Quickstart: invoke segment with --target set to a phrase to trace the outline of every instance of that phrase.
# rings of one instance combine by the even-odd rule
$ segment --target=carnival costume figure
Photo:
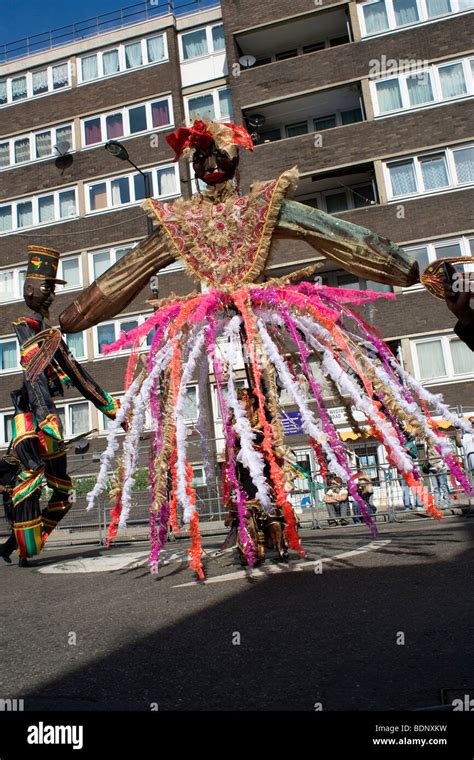
[[[72,497],[72,483],[67,471],[67,458],[62,426],[54,401],[55,397],[64,395],[64,387],[72,385],[108,417],[114,419],[119,404],[96,383],[71,354],[59,330],[48,326],[49,310],[55,296],[55,286],[65,282],[56,278],[60,253],[54,250],[37,246],[28,246],[29,258],[24,288],[24,300],[34,315],[16,320],[13,324],[19,342],[24,378],[22,388],[12,393],[15,412],[12,424],[12,449],[21,464],[12,495],[13,527],[21,562],[40,553],[48,536],[70,509]],[[47,505],[41,512],[40,501],[43,478],[53,491]]]
[[[118,339],[109,349],[132,348],[123,403],[112,427],[97,484],[89,495],[90,507],[107,482],[121,421],[128,419],[129,428],[123,447],[110,536],[127,521],[131,507],[134,473],[138,465],[137,446],[149,407],[153,417],[153,448],[151,456],[151,569],[157,571],[160,552],[168,535],[168,523],[177,529],[179,512],[191,529],[190,565],[203,578],[199,518],[188,453],[184,408],[186,387],[195,376],[208,378],[202,366],[210,362],[222,413],[226,450],[223,477],[224,503],[231,495],[238,517],[239,539],[249,565],[256,563],[259,548],[247,529],[248,489],[242,488],[237,465],[242,464],[250,475],[259,507],[270,515],[277,507],[284,517],[289,547],[303,554],[287,492],[282,462],[275,451],[275,443],[283,440],[279,387],[284,389],[298,409],[324,477],[333,473],[346,485],[365,522],[375,531],[373,515],[360,495],[351,470],[351,459],[327,410],[321,386],[329,380],[341,404],[364,413],[369,431],[385,448],[388,462],[396,468],[409,487],[416,489],[430,516],[441,516],[406,450],[402,422],[418,437],[432,445],[464,488],[469,486],[445,436],[438,431],[432,412],[463,430],[471,425],[450,412],[440,396],[432,394],[411,377],[372,327],[351,307],[371,303],[380,298],[394,299],[394,294],[331,288],[310,281],[314,266],[281,278],[265,279],[265,270],[273,238],[304,239],[321,254],[352,273],[370,280],[406,287],[419,281],[418,265],[401,248],[367,230],[286,198],[297,185],[298,173],[295,167],[272,181],[254,183],[248,195],[241,195],[234,181],[240,147],[253,150],[251,138],[242,126],[198,121],[189,128],[182,127],[166,138],[178,157],[191,156],[196,177],[208,186],[190,199],[167,202],[148,200],[145,207],[158,225],[156,231],[91,285],[60,317],[63,330],[75,332],[119,313],[160,269],[178,258],[204,291],[153,303],[157,310],[143,324]],[[260,426],[259,442],[236,392],[235,365],[244,357]],[[134,375],[141,344],[153,332],[146,372]],[[311,401],[301,392],[299,377],[305,377]],[[204,431],[206,422],[200,410],[196,427]],[[171,470],[172,492],[168,499],[167,472]]]

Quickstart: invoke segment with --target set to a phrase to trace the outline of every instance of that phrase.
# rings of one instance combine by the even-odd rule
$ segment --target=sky
[[[82,0],[78,2],[64,2],[64,0],[0,0],[0,44],[9,43],[22,38],[51,30],[69,24],[114,11],[136,4],[140,0]],[[151,6],[156,5],[155,0],[148,0]],[[176,5],[181,4],[187,0],[177,0]],[[164,4],[167,0],[159,0],[160,4]]]

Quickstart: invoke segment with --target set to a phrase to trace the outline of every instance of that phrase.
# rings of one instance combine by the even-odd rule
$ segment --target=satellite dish
[[[256,60],[255,56],[251,55],[244,55],[238,59],[241,66],[245,68],[249,68],[253,66],[256,62]]]
[[[266,117],[260,114],[254,114],[246,118],[250,126],[258,130],[263,127],[266,121]]]
[[[67,155],[69,151],[71,146],[69,142],[67,141],[61,141],[55,145],[54,148],[58,154],[58,155],[62,157]]]
[[[75,453],[79,454],[83,454],[88,451],[89,447],[89,441],[78,441],[75,445]]]

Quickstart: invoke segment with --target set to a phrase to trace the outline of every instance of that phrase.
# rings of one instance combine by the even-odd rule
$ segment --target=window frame
[[[472,372],[455,374],[454,365],[450,345],[454,341],[461,341],[454,333],[443,334],[417,337],[410,338],[410,351],[413,364],[415,378],[425,386],[457,382],[474,377],[474,368]],[[425,379],[421,377],[420,366],[417,349],[417,345],[431,343],[441,341],[442,353],[446,371],[446,375]]]
[[[85,215],[91,215],[110,212],[142,203],[143,199],[136,199],[135,186],[133,179],[136,176],[141,176],[138,172],[134,171],[125,173],[99,179],[94,179],[90,181],[84,182],[85,210]],[[167,164],[144,168],[143,172],[151,174],[152,197],[165,199],[178,197],[181,193],[180,188],[180,177],[177,163]],[[175,180],[176,192],[164,195],[158,193],[158,172],[164,169],[173,169],[175,174]],[[122,203],[113,206],[112,199],[112,191],[111,186],[113,182],[122,179],[128,179],[130,201]],[[106,185],[106,207],[98,209],[92,209],[91,206],[90,190],[94,185]]]
[[[99,352],[98,328],[102,326],[114,325],[114,342],[120,337],[121,325],[126,322],[137,321],[138,326],[142,324],[151,316],[153,312],[145,313],[139,313],[122,315],[118,318],[101,322],[96,325],[92,328],[93,342],[93,360],[106,360],[110,358],[116,358],[125,355],[131,354],[131,348],[104,354]],[[141,353],[149,351],[149,347],[146,342],[146,338],[143,338],[140,349]]]
[[[189,64],[215,55],[226,54],[225,35],[224,36],[224,47],[216,50],[214,48],[214,43],[212,29],[218,27],[224,27],[222,20],[221,21],[203,26],[198,26],[194,28],[186,30],[178,34],[179,64]],[[188,58],[184,58],[184,51],[183,40],[184,36],[201,30],[206,29],[207,52],[199,56]]]
[[[10,76],[0,77],[0,82],[6,82],[6,87],[7,101],[4,103],[0,103],[0,109],[42,97],[45,97],[58,92],[62,92],[72,87],[71,66],[71,61],[68,59],[58,61],[21,72],[18,72]],[[36,94],[33,93],[33,74],[44,69],[47,68],[48,91]],[[53,75],[53,69],[67,64],[68,78],[68,83],[62,87],[58,88],[54,88]],[[23,77],[26,77],[27,92],[26,96],[13,101],[12,88],[12,81]]]
[[[14,343],[16,352],[16,366],[11,368],[3,369],[0,366],[0,376],[9,375],[17,373],[22,371],[20,360],[20,350],[18,340],[14,334],[9,336],[2,336],[0,339],[0,345],[8,343]]]
[[[11,207],[12,226],[10,230],[0,231],[0,237],[23,232],[26,229],[31,229],[37,226],[43,226],[59,224],[79,217],[78,192],[78,185],[62,187],[48,192],[48,191],[15,199],[0,203],[0,208]],[[62,193],[74,191],[75,207],[75,215],[63,218],[60,215],[60,205],[59,198]],[[39,200],[53,195],[54,218],[45,222],[39,221]],[[32,224],[21,227],[17,225],[17,206],[26,203],[32,203]]]
[[[361,34],[362,39],[377,37],[416,26],[433,22],[439,19],[443,19],[450,16],[468,12],[471,9],[461,9],[457,0],[449,0],[451,7],[450,11],[436,16],[429,16],[426,0],[416,0],[416,4],[418,13],[418,20],[402,24],[397,24],[392,0],[383,0],[388,21],[388,28],[382,31],[371,33],[367,31],[364,12],[364,7],[375,4],[380,0],[367,0],[364,2],[357,3],[357,11]]]
[[[0,144],[9,144],[9,165],[0,167],[0,172],[8,171],[17,168],[49,160],[57,156],[54,151],[54,145],[57,144],[57,131],[61,129],[71,128],[71,147],[68,153],[72,153],[76,152],[75,143],[74,125],[72,121],[58,125],[56,125],[27,133],[24,133],[10,137],[0,138]],[[51,153],[45,156],[36,157],[36,137],[49,131],[51,135]],[[15,161],[15,143],[21,140],[26,140],[27,138],[30,143],[30,160],[19,162]]]
[[[119,139],[121,141],[150,133],[158,132],[168,130],[174,127],[174,114],[172,93],[160,97],[135,103],[116,109],[96,114],[91,114],[80,119],[81,146],[83,150],[87,150],[102,146],[112,139]],[[158,127],[153,127],[153,122],[152,105],[167,100],[170,119],[168,124]],[[131,132],[129,111],[134,108],[145,107],[147,126],[145,130],[141,130],[137,132]],[[118,138],[107,138],[107,118],[121,113],[124,134]],[[86,143],[86,122],[90,121],[96,119],[100,119],[101,141],[89,144]]]
[[[27,268],[27,263],[21,266],[11,267],[11,266],[0,268],[0,275],[4,272],[13,272],[14,286],[14,292],[15,294],[13,298],[4,300],[0,300],[0,307],[18,301],[23,300],[23,286],[20,279],[20,272],[24,271],[26,275]]]
[[[77,335],[81,334],[83,337],[83,354],[80,356],[74,356],[75,360],[79,362],[88,361],[88,349],[87,334],[87,330],[83,330],[76,333],[72,333],[69,335]],[[71,352],[72,354],[72,351],[68,343],[68,335],[66,332],[63,337],[66,344]]]
[[[169,62],[169,53],[167,35],[167,30],[157,33],[151,33],[143,37],[138,37],[127,39],[105,47],[85,52],[84,54],[77,56],[77,86],[80,87],[96,82],[103,79],[107,79],[143,69],[151,66],[158,65]],[[140,42],[142,55],[142,64],[138,66],[130,68],[126,68],[125,47]],[[150,62],[148,54],[148,46],[147,44],[149,40],[160,36],[164,39],[164,56],[162,60]],[[82,59],[94,56],[94,54],[97,58],[97,64],[98,76],[87,80],[83,79],[82,66]],[[118,50],[119,70],[110,74],[104,74],[104,68],[103,55]]]
[[[455,152],[462,149],[474,148],[474,142],[468,142],[468,143],[432,150],[413,155],[403,156],[383,161],[383,173],[388,202],[399,202],[403,199],[408,199],[423,196],[445,193],[452,190],[465,188],[474,185],[474,181],[460,182],[457,179],[457,172],[454,157]],[[442,187],[436,188],[424,189],[424,185],[421,167],[422,162],[432,156],[440,155],[444,155],[447,170],[448,180],[448,184]],[[394,195],[392,185],[390,170],[391,167],[401,163],[407,163],[411,161],[413,167],[416,187],[415,191],[408,194],[398,195]]]
[[[189,103],[191,99],[208,95],[212,95],[215,115],[213,121],[224,121],[232,118],[233,107],[231,87],[227,84],[213,89],[196,92],[183,97],[185,112],[185,116],[187,124],[191,124],[194,119],[191,118],[190,113]],[[221,110],[219,92],[226,91],[230,92],[231,112],[227,115],[222,115]]]
[[[436,248],[450,245],[459,244],[461,251],[461,256],[471,257],[470,241],[474,241],[474,235],[467,235],[450,238],[442,238],[435,240],[431,240],[427,242],[423,241],[407,245],[403,245],[403,249],[409,254],[413,251],[420,248],[426,248],[428,257],[428,265],[433,262],[441,260],[436,255]],[[404,293],[418,292],[425,288],[421,283],[417,283],[409,287],[403,288]]]
[[[83,285],[82,258],[80,254],[74,254],[68,256],[60,257],[57,275],[58,279],[67,279],[63,276],[64,272],[64,263],[76,260],[78,264],[79,278],[79,284],[75,285],[64,285],[56,284],[56,293],[60,293],[80,289],[82,289]]]

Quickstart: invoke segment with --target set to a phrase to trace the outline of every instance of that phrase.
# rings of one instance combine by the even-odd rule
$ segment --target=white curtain
[[[414,23],[419,19],[416,0],[393,0],[393,4],[397,26]]]
[[[110,75],[119,72],[119,55],[118,50],[111,50],[103,53],[102,59],[103,63],[104,75]]]
[[[128,69],[137,67],[142,65],[142,52],[141,43],[139,42],[125,46],[125,52],[126,68]]]
[[[51,132],[49,131],[43,133],[37,134],[35,138],[36,144],[36,157],[40,158],[51,155],[52,149]]]
[[[68,142],[70,147],[72,147],[72,128],[68,126],[66,127],[56,129],[56,143],[63,142]]]
[[[225,118],[230,116],[231,112],[231,103],[230,90],[227,89],[219,91],[220,114],[220,118]]]
[[[462,64],[460,62],[452,65],[440,67],[439,70],[439,74],[442,92],[444,98],[456,97],[466,93],[466,86]]]
[[[216,26],[218,27],[213,27],[212,32],[214,52],[215,51],[221,50],[225,48],[225,40],[224,35],[223,26]]]
[[[72,288],[80,285],[79,259],[75,258],[70,259],[62,259],[62,279],[66,280],[68,286]],[[82,333],[78,333],[77,336],[82,336]]]
[[[171,195],[177,192],[176,179],[176,174],[174,168],[166,168],[168,169],[158,170],[158,195],[161,196]]]
[[[386,81],[378,82],[376,86],[379,108],[382,113],[385,112],[400,109],[402,108],[402,101],[398,79],[393,79]]]
[[[183,407],[184,415],[186,420],[193,420],[197,418],[197,390],[196,386],[191,386],[186,388]]]
[[[32,73],[33,89],[33,94],[39,94],[48,91],[48,82],[47,69],[36,71]]]
[[[14,145],[15,149],[15,163],[20,163],[25,162],[30,160],[30,144],[29,137],[21,140],[16,141]]]
[[[147,40],[147,46],[148,62],[151,63],[163,60],[165,58],[164,49],[164,39],[162,35],[154,37]]]
[[[82,358],[84,355],[84,333],[82,332],[72,334],[67,335],[67,344],[70,350],[75,358]]]
[[[454,372],[455,375],[474,372],[474,353],[462,341],[454,339],[450,343],[451,352]]]
[[[420,379],[425,380],[433,378],[446,376],[446,369],[443,354],[442,344],[441,340],[436,340],[423,343],[419,343],[416,347],[420,372]]]
[[[111,264],[110,251],[101,251],[103,252],[98,252],[93,255],[93,261],[94,279],[96,279],[102,275],[106,271],[110,268]],[[113,343],[113,337],[112,340]]]
[[[1,344],[0,345],[1,369],[5,370],[8,369],[13,369],[17,367],[17,356],[16,341],[9,341]]]
[[[426,190],[448,186],[448,178],[446,164],[444,157],[436,157],[425,159],[421,162],[421,169],[423,178],[424,186]]]
[[[97,55],[91,55],[93,56],[88,56],[81,59],[82,77],[83,81],[88,81],[93,80],[98,78],[98,68]]]
[[[459,183],[474,182],[474,148],[471,147],[462,149],[454,151],[454,157],[458,181]]]
[[[450,0],[426,0],[428,16],[433,17],[449,13],[451,11]]]
[[[388,28],[388,19],[384,0],[378,2],[363,6],[363,10],[367,34],[375,34],[384,31]]]
[[[12,96],[13,100],[17,100],[23,98],[27,96],[27,81],[26,77],[21,77],[12,80]]]
[[[97,336],[99,353],[103,353],[103,349],[104,345],[112,344],[115,340],[115,327],[113,323],[105,324],[97,326]]]
[[[423,76],[415,75],[407,78],[407,84],[410,102],[411,105],[414,106],[433,101],[433,94],[430,77],[429,73],[425,73]]]
[[[0,167],[5,167],[10,165],[10,161],[9,144],[8,142],[0,144]]]
[[[3,104],[7,102],[7,85],[6,81],[2,81],[1,83],[0,81],[0,104]]]
[[[205,29],[202,29],[183,35],[182,39],[184,60],[187,60],[208,54],[207,35]]]
[[[54,198],[52,195],[38,199],[39,221],[41,223],[48,223],[54,220]]]
[[[3,302],[13,299],[15,294],[15,285],[14,270],[8,270],[0,272],[0,301]]]
[[[72,189],[71,191],[62,192],[59,197],[60,213],[60,218],[62,219],[71,217],[75,216],[76,210],[75,197],[75,193]]]
[[[458,0],[460,10],[466,10],[474,8],[474,0]]]
[[[120,178],[122,179],[115,180],[111,182],[112,200],[112,205],[114,206],[121,205],[130,201],[130,195],[129,182],[128,178]]]
[[[9,206],[0,207],[0,232],[4,232],[8,231],[12,229],[12,209],[11,205],[7,205]]]
[[[53,89],[57,89],[68,85],[69,81],[68,64],[64,63],[56,66],[53,66],[52,70],[53,80]]]
[[[401,164],[389,166],[389,169],[392,187],[393,196],[400,196],[416,192],[417,189],[413,165],[412,161]]]
[[[81,433],[87,432],[90,426],[89,421],[89,405],[87,401],[83,403],[75,404],[71,404],[70,409],[70,413],[71,435],[77,435]]]
[[[32,201],[20,203],[17,206],[17,224],[18,228],[28,227],[32,225]]]

